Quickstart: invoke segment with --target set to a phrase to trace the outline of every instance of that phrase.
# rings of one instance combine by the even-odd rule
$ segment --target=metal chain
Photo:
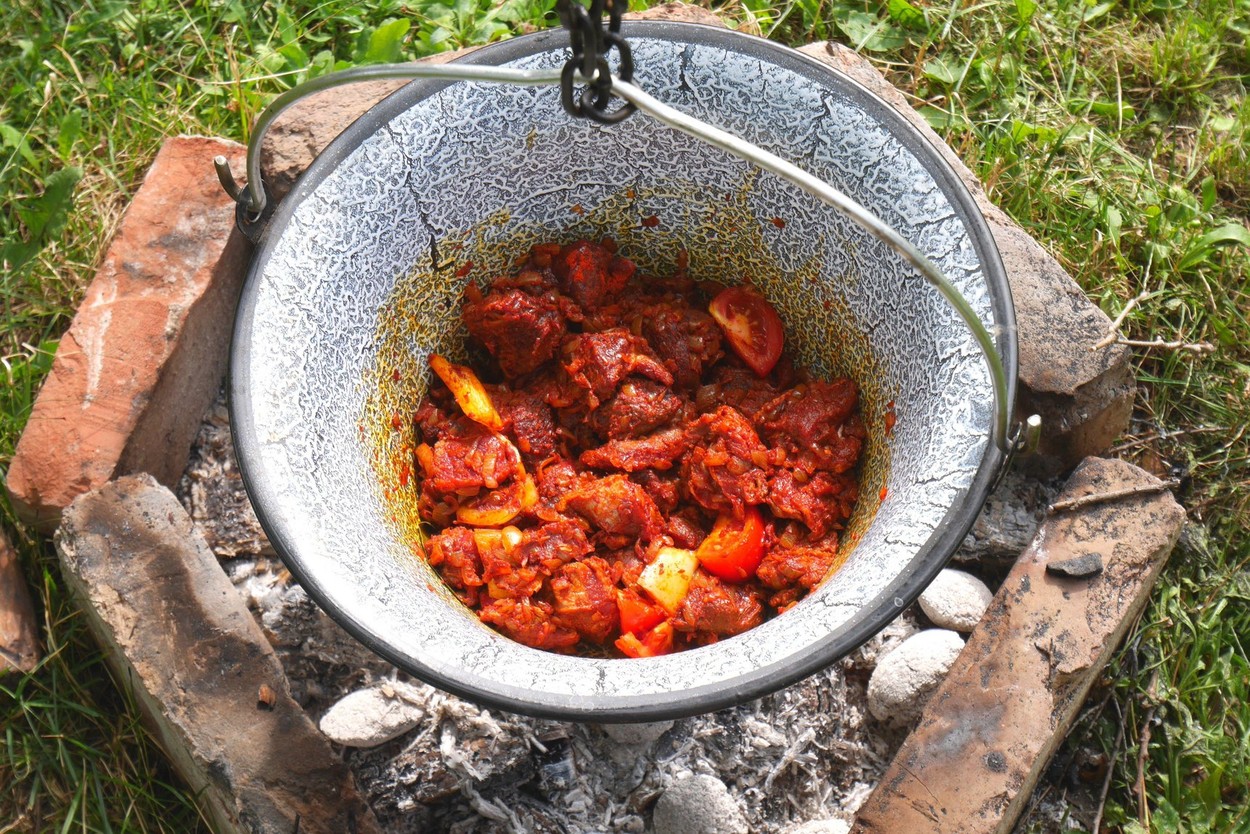
[[[562,25],[569,31],[572,55],[564,66],[561,77],[561,99],[564,109],[572,116],[589,118],[602,124],[615,124],[635,112],[635,106],[627,103],[610,110],[613,78],[607,57],[615,47],[619,56],[619,67],[615,77],[626,82],[632,81],[633,69],[632,53],[628,44],[620,34],[621,18],[627,0],[592,0],[589,9],[576,0],[557,0],[557,12]],[[579,73],[586,85],[578,91],[575,77]],[[608,29],[603,29],[603,14],[608,14]]]

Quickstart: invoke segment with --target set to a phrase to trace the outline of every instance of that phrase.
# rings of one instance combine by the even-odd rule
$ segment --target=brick
[[[847,74],[890,104],[930,141],[968,188],[985,217],[1003,261],[1016,309],[1019,344],[1019,390],[1017,410],[1021,417],[1036,413],[1043,418],[1043,434],[1038,453],[1030,462],[1031,470],[1051,474],[1069,470],[1088,456],[1101,453],[1127,428],[1136,389],[1128,348],[1116,344],[1094,351],[1090,349],[1109,331],[1110,319],[1087,298],[1059,263],[1003,211],[991,203],[975,175],[869,61],[844,46],[831,42],[819,42],[800,47],[799,51]]]
[[[21,568],[17,554],[4,530],[0,528],[0,676],[10,671],[31,672],[37,664],[40,656],[40,650],[33,605]]]
[[[380,830],[372,813],[359,794],[350,773],[290,694],[286,675],[264,635],[173,494],[147,475],[128,476],[78,498],[66,510],[55,542],[66,581],[119,681],[132,689],[145,718],[178,771],[199,799],[217,834],[282,834],[298,830],[304,834],[375,834]]]
[[[63,508],[78,496],[120,475],[144,470],[170,486],[180,477],[201,418],[222,383],[236,304],[251,247],[234,228],[233,205],[217,183],[212,157],[222,153],[241,171],[244,148],[236,143],[201,137],[176,137],[165,142],[128,210],[69,329],[61,341],[51,371],[38,396],[8,473],[6,486],[18,516],[47,533],[54,529]]]
[[[1186,514],[1167,491],[1153,491],[1092,504],[1048,517],[1001,587],[986,614],[859,814],[853,831],[919,834],[1004,834],[1011,831],[1044,768],[1067,732],[1093,682],[1146,603],[1151,588],[1180,533]],[[1060,497],[1065,499],[1161,485],[1158,479],[1123,461],[1088,458],[1075,470]],[[1047,564],[1095,554],[1102,560],[1103,571],[1081,579],[1048,574]]]

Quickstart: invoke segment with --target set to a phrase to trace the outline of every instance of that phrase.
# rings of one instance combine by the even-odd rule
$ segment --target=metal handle
[[[966,299],[931,260],[903,236],[849,196],[801,168],[730,133],[664,104],[629,82],[612,75],[610,91],[661,123],[711,144],[791,182],[837,210],[897,252],[932,284],[962,317],[982,350],[991,378],[995,401],[995,414],[991,432],[992,442],[1009,457],[1035,449],[1040,435],[1041,420],[1036,414],[1012,429],[1008,410],[1006,373],[992,337]],[[429,78],[534,85],[560,85],[562,70],[527,70],[455,63],[444,65],[414,64],[390,64],[349,69],[317,78],[297,86],[278,97],[260,115],[248,146],[246,189],[237,185],[223,156],[213,160],[224,189],[238,202],[240,223],[259,221],[267,206],[260,171],[259,149],[265,133],[276,117],[290,105],[308,95],[345,84],[368,80]],[[597,74],[585,83],[599,81]]]

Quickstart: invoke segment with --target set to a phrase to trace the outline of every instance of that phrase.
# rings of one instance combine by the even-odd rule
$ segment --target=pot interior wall
[[[336,141],[283,206],[251,278],[237,332],[234,386],[236,428],[250,490],[275,543],[319,601],[364,640],[411,671],[465,694],[538,713],[652,716],[725,703],[725,689],[757,694],[854,648],[889,609],[900,608],[919,574],[932,575],[946,556],[931,551],[983,472],[993,399],[979,348],[950,306],[885,246],[795,187],[639,115],[606,130],[565,116],[554,89],[418,84],[399,92]],[[534,242],[609,235],[646,271],[669,272],[684,247],[694,276],[733,284],[749,279],[783,315],[790,351],[819,377],[847,373],[860,384],[869,434],[860,505],[847,536],[849,556],[837,575],[795,609],[740,637],[674,657],[632,662],[561,657],[518,646],[483,626],[455,600],[416,553],[415,496],[400,474],[412,461],[406,421],[424,392],[430,351],[462,355],[459,302],[465,282],[504,273]],[[884,118],[881,103],[798,57],[767,62],[738,50],[736,35],[689,44],[641,26],[631,34],[640,85],[659,98],[803,164],[864,204],[926,250],[991,326],[996,315],[968,205],[947,173],[932,173],[931,149]],[[546,68],[563,63],[563,39],[538,36],[479,53],[479,60]],[[899,422],[887,438],[883,416],[892,401]]]

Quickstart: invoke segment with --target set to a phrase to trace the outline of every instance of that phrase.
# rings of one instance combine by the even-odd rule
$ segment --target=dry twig
[[[1155,431],[1143,436],[1135,438],[1113,446],[1108,453],[1112,455],[1118,454],[1138,447],[1157,440],[1168,440],[1193,435],[1231,431],[1231,427],[1225,426],[1184,428],[1171,431]]]
[[[1149,821],[1150,815],[1149,808],[1146,800],[1145,771],[1145,763],[1148,756],[1148,748],[1152,733],[1151,726],[1158,705],[1157,700],[1157,686],[1159,674],[1156,668],[1148,685],[1146,694],[1152,702],[1144,717],[1138,754],[1137,768],[1136,791],[1138,798],[1139,821],[1147,831],[1150,827]]]
[[[1049,505],[1048,510],[1049,514],[1075,510],[1132,496],[1157,493],[1177,487],[1181,482],[1177,479],[1170,479],[1156,484],[1142,485],[1100,493],[1095,493],[1074,498],[1057,501]]]
[[[1151,293],[1144,291],[1133,298],[1129,300],[1116,318],[1108,327],[1107,334],[1090,348],[1091,352],[1099,350],[1117,342],[1121,338],[1118,332],[1120,327],[1127,316],[1139,303],[1149,298]]]
[[[1112,748],[1107,770],[1099,796],[1099,801],[1093,821],[1092,834],[1100,834],[1105,807],[1111,784],[1115,771],[1114,763],[1118,756],[1122,747],[1126,733],[1127,721],[1123,711],[1116,701],[1117,711],[1120,717],[1118,732]]]
[[[1158,339],[1148,341],[1127,339],[1123,337],[1117,337],[1115,343],[1133,347],[1158,348],[1189,351],[1199,355],[1204,355],[1216,352],[1216,346],[1209,342],[1201,342],[1191,343],[1180,340],[1166,341]]]

